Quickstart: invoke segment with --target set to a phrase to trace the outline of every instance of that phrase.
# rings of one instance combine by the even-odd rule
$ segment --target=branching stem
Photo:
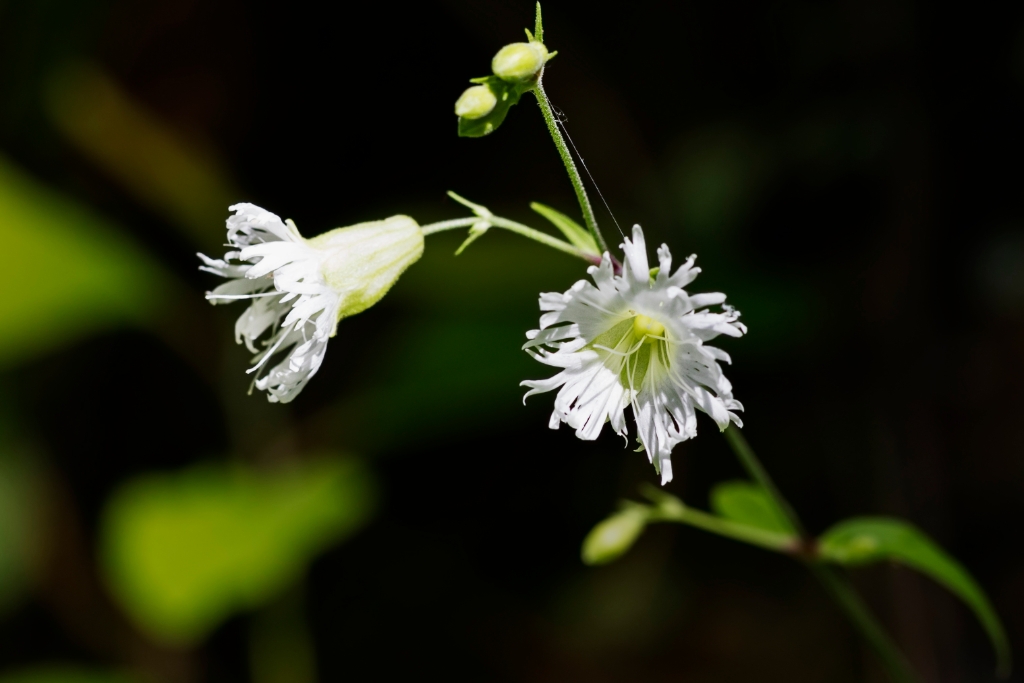
[[[769,531],[738,523],[685,506],[678,505],[673,507],[659,506],[651,515],[651,521],[664,521],[681,523],[698,528],[711,533],[774,551],[791,554],[795,551],[799,541],[793,535]]]
[[[904,657],[895,644],[868,609],[847,579],[815,558],[797,554],[844,612],[849,620],[873,649],[885,667],[893,681],[897,683],[917,683],[917,678]],[[810,546],[810,540],[794,510],[784,498],[738,428],[731,426],[723,432],[733,451],[751,478],[764,489],[787,518],[793,528],[798,530],[805,546]]]
[[[587,253],[566,242],[523,224],[501,217],[492,215],[485,217],[476,216],[449,220],[421,226],[422,234],[426,236],[448,230],[470,227],[478,223],[487,223],[494,227],[505,229],[555,249],[584,260],[591,264],[596,264],[600,263],[600,258],[592,254]]]

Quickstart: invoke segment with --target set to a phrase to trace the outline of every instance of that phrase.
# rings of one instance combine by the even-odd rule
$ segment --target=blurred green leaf
[[[140,201],[163,215],[183,229],[196,245],[208,250],[222,246],[224,223],[229,205],[239,200],[242,196],[211,152],[186,139],[138,102],[104,71],[93,65],[76,64],[66,66],[51,79],[47,93],[47,112],[55,125],[74,145]]]
[[[608,564],[628,551],[643,532],[649,519],[650,511],[646,506],[634,504],[627,505],[598,524],[588,533],[582,545],[581,556],[584,563],[590,565]]]
[[[861,517],[842,521],[824,533],[819,540],[819,552],[822,559],[848,566],[859,566],[886,560],[898,562],[926,574],[963,600],[974,612],[990,637],[998,658],[998,670],[1003,674],[1009,674],[1011,656],[1007,638],[999,618],[979,585],[961,565],[944,551],[924,533],[909,523],[895,518],[873,517]]]
[[[41,531],[39,527],[39,488],[38,473],[29,458],[6,443],[0,443],[0,614],[11,608],[24,593],[30,583],[38,554]]]
[[[67,665],[48,664],[0,674],[0,683],[130,683],[132,679],[121,673]]]
[[[127,612],[154,637],[169,644],[185,645],[197,642],[234,611],[260,606],[275,597],[301,577],[308,563],[319,553],[349,535],[368,520],[372,507],[373,487],[369,472],[355,459],[326,458],[274,472],[211,464],[168,475],[148,475],[129,482],[111,497],[102,522],[102,559],[107,581]]]
[[[165,288],[162,271],[116,230],[79,206],[38,184],[0,156],[0,240],[4,245],[5,265],[0,272],[0,366],[10,365],[108,326],[150,320],[159,309]]]
[[[750,526],[770,531],[794,535],[795,530],[768,494],[759,485],[746,481],[729,481],[716,485],[711,493],[710,500],[712,510],[721,517]]]
[[[601,252],[593,236],[585,229],[566,215],[552,208],[534,201],[530,206],[534,211],[546,218],[565,235],[569,242],[578,248],[592,254],[600,254]]]

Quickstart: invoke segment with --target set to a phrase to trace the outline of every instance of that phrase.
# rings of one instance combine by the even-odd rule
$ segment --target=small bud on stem
[[[492,61],[492,69],[494,74],[507,81],[523,81],[534,77],[544,65],[548,58],[548,52],[544,44],[537,41],[532,41],[528,43],[514,43],[505,46],[496,54]]]
[[[497,96],[485,85],[477,85],[469,88],[460,96],[455,105],[455,114],[460,117],[473,120],[487,116],[493,110],[497,103]]]

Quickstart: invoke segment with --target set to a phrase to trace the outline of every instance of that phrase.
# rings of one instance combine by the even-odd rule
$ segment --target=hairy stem
[[[586,226],[597,242],[602,252],[608,251],[608,246],[598,227],[594,212],[581,177],[560,130],[542,83],[543,70],[532,92],[536,97],[548,129],[569,176],[577,197]]]

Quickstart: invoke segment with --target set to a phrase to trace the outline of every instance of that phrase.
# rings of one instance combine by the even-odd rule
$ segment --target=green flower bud
[[[589,565],[604,564],[615,560],[629,549],[643,531],[648,521],[649,509],[638,505],[632,505],[609,517],[595,526],[584,540],[581,551],[582,560]]]
[[[548,58],[548,52],[544,44],[537,41],[532,41],[528,43],[514,43],[505,46],[496,54],[492,61],[492,69],[494,74],[507,81],[521,81],[531,78],[537,74],[544,65]]]
[[[417,223],[411,217],[398,215],[381,221],[368,222],[334,230],[308,240],[309,245],[325,253],[320,269],[326,285],[339,295],[341,299],[337,314],[338,320],[358,313],[372,306],[383,297],[403,272],[421,257],[424,245],[423,235]]]
[[[478,119],[488,115],[493,110],[497,103],[497,98],[490,88],[485,85],[477,85],[466,89],[455,104],[455,112],[457,116],[468,119]]]

